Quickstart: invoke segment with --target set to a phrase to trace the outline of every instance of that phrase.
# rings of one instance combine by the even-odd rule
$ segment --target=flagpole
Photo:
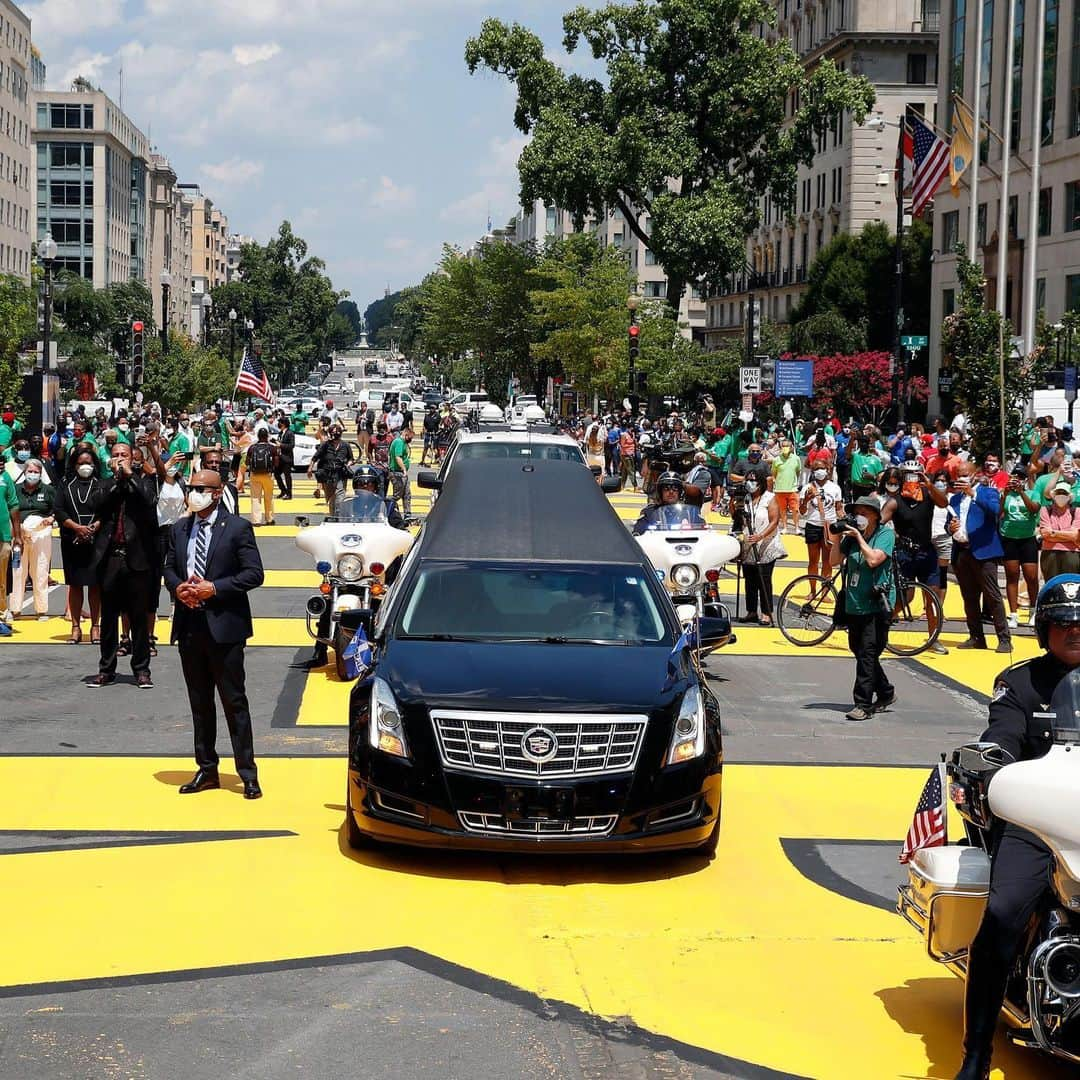
[[[977,0],[976,11],[976,27],[972,122],[973,156],[969,185],[970,191],[970,201],[967,258],[975,262],[978,237],[978,199],[979,173],[981,161],[981,108],[982,42],[984,11],[985,0]],[[1011,79],[1011,70],[1007,76]]]
[[[1023,286],[1023,346],[1025,354],[1029,354],[1034,348],[1036,318],[1035,305],[1038,239],[1038,202],[1041,162],[1041,150],[1043,117],[1041,93],[1033,93],[1032,134],[1031,188]],[[1045,57],[1045,22],[1046,0],[1038,0],[1036,15],[1036,45],[1033,71],[1042,73]]]
[[[893,394],[897,409],[896,413],[898,422],[905,419],[904,399],[906,386],[906,376],[901,380],[901,336],[904,317],[902,308],[904,203],[903,198],[904,151],[904,137],[906,130],[906,110],[901,115],[899,125],[895,187],[897,210],[896,215],[894,283],[894,321],[892,341],[893,351]]]
[[[1015,60],[1014,51],[1015,46],[1016,0],[1008,0],[1009,7],[1007,35],[1002,129],[1007,135],[1002,144],[1003,149],[999,197],[996,305],[999,316],[999,380],[1000,461],[1005,464],[1006,442],[1005,373],[1005,326],[1007,313],[1008,231],[1008,213],[1011,143],[1011,121],[1013,94],[1013,68]]]

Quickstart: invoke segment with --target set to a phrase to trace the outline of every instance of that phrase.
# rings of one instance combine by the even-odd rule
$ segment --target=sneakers
[[[1018,628],[1018,616],[1016,612],[1012,612],[1008,617],[1008,624],[1009,628],[1014,630]]]
[[[102,688],[116,683],[116,674],[98,674],[87,680],[87,685],[91,688]]]
[[[895,702],[897,698],[895,690],[892,693],[889,697],[883,699],[881,698],[874,704],[874,712],[884,711],[890,708]]]
[[[1011,641],[1010,639],[999,639],[997,646],[995,650],[998,654],[1005,653],[1010,653],[1013,651]]]
[[[957,649],[980,649],[984,650],[988,648],[985,639],[976,639],[970,637],[957,645]]]
[[[871,719],[873,714],[872,711],[862,706],[856,706],[845,714],[845,718],[850,721],[863,721]]]
[[[0,637],[8,637],[12,636],[13,632],[12,628],[5,623],[0,622]]]
[[[141,672],[136,675],[136,688],[143,689],[153,688],[154,684],[150,672]]]
[[[948,655],[949,651],[947,647],[940,642],[940,640],[935,640],[929,647],[930,651],[940,655]]]

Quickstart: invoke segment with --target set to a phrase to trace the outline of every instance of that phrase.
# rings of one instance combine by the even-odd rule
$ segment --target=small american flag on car
[[[266,374],[260,360],[255,354],[245,347],[240,370],[237,377],[236,390],[259,397],[267,401],[273,401],[273,392]]]
[[[916,852],[925,848],[944,846],[947,842],[947,824],[945,798],[945,764],[939,764],[932,769],[915,810],[914,818],[899,856],[899,862],[907,864]]]

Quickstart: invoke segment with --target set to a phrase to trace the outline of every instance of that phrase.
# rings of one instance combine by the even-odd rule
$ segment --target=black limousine
[[[731,639],[728,619],[700,619],[696,643],[689,645],[661,582],[588,471],[568,461],[476,460],[455,468],[368,634],[373,646],[371,666],[350,697],[347,826],[349,844],[361,848],[374,840],[434,847],[568,852],[715,849],[720,824],[722,753],[719,707],[700,670],[700,655]]]

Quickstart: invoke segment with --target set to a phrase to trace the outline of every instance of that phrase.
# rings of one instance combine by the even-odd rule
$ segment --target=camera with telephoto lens
[[[862,531],[854,515],[850,514],[844,516],[839,518],[834,522],[829,522],[829,532],[834,535],[839,535],[848,530]]]

